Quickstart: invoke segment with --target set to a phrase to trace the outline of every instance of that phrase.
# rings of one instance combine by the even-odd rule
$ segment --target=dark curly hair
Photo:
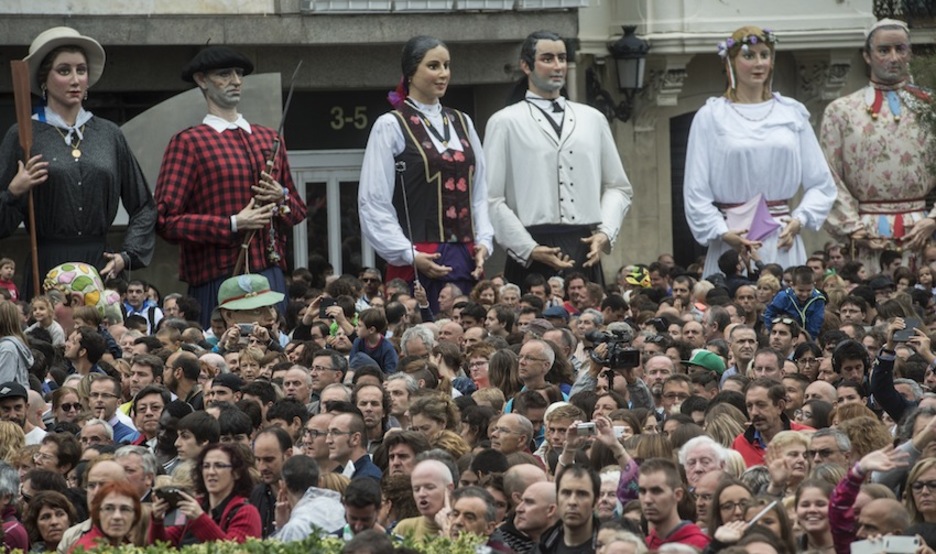
[[[232,494],[248,498],[254,486],[254,483],[249,471],[252,462],[246,458],[244,451],[238,445],[226,443],[216,443],[208,446],[202,450],[192,471],[192,477],[195,491],[199,495],[208,496],[203,475],[202,466],[208,453],[219,450],[227,454],[230,460],[232,474],[234,481]]]

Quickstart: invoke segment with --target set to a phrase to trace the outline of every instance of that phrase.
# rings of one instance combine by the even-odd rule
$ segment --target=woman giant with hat
[[[145,267],[151,260],[155,245],[155,205],[140,168],[119,128],[112,122],[96,117],[82,106],[90,88],[99,80],[104,70],[105,53],[99,42],[68,27],[55,27],[40,34],[32,43],[27,58],[31,92],[42,99],[41,106],[33,116],[33,156],[25,161],[18,140],[18,128],[13,126],[0,144],[0,237],[10,235],[26,220],[28,191],[34,190],[40,276],[62,262],[85,261],[101,269],[102,276],[115,276],[123,270]],[[129,222],[121,245],[109,245],[107,237],[121,201],[129,215]]]

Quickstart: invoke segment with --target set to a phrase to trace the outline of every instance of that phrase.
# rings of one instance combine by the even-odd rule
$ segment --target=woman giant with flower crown
[[[826,218],[836,197],[835,185],[804,106],[771,90],[777,39],[771,31],[747,25],[735,31],[719,48],[728,78],[728,88],[723,96],[709,99],[696,115],[691,126],[685,172],[684,193],[686,217],[693,234],[699,243],[708,247],[704,276],[718,272],[717,258],[731,247],[743,252],[756,250],[764,263],[777,263],[785,267],[805,264],[806,255],[800,233],[803,228],[819,230]],[[742,212],[760,199],[762,215],[749,220]],[[746,228],[730,228],[727,221],[728,214],[738,214],[736,221],[745,221]],[[801,185],[806,192],[795,209],[789,204]]]
[[[489,221],[482,145],[471,120],[465,113],[441,106],[440,100],[446,92],[450,76],[448,48],[439,39],[418,35],[404,45],[401,62],[403,74],[399,87],[388,96],[395,110],[377,118],[369,137],[361,172],[358,203],[363,233],[381,257],[388,262],[387,280],[398,277],[413,283],[415,265],[433,311],[438,311],[437,298],[444,285],[451,281],[467,293],[481,274],[484,261],[492,248],[493,229]]]

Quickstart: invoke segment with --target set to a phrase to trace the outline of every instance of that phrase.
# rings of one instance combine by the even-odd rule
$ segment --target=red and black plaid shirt
[[[252,185],[258,182],[272,148],[275,131],[258,125],[251,125],[252,134],[238,128],[219,133],[210,126],[203,124],[182,131],[173,137],[165,152],[154,195],[158,212],[157,233],[169,242],[180,244],[180,279],[192,286],[198,286],[218,278],[231,276],[243,241],[249,231],[231,232],[231,216],[240,212],[253,196]],[[276,248],[281,257],[278,265],[286,270],[285,245],[292,226],[306,219],[306,206],[293,185],[284,142],[280,148],[272,175],[274,179],[288,189],[289,212],[275,218]],[[256,234],[250,245],[248,260],[250,272],[258,272],[273,265],[267,258],[266,251],[270,230],[268,226]]]

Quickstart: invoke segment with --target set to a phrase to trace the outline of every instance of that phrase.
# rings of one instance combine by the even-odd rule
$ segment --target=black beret
[[[184,81],[194,83],[194,74],[215,69],[236,68],[242,68],[246,76],[254,71],[253,63],[244,55],[232,49],[222,46],[209,46],[200,51],[183,69],[181,76]]]

